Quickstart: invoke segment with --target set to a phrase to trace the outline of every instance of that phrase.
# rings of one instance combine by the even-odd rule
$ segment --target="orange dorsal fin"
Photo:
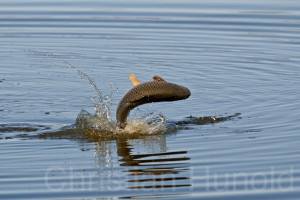
[[[141,84],[141,82],[135,75],[130,73],[129,76],[130,81],[132,82],[134,86],[136,86],[140,84]]]
[[[166,81],[164,79],[160,77],[155,75],[153,78],[154,81]]]

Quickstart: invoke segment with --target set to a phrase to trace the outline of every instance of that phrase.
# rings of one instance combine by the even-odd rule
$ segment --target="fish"
[[[190,90],[188,88],[172,83],[168,82],[162,78],[158,76],[154,76],[152,81],[142,83],[134,74],[130,74],[129,77],[134,86],[134,87],[127,92],[120,101],[118,105],[116,113],[117,125],[119,129],[124,129],[127,124],[127,118],[131,110],[141,105],[149,103],[157,102],[174,101],[187,99],[191,94]]]

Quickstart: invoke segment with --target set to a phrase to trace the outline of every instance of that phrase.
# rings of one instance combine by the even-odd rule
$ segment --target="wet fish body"
[[[153,81],[149,82],[142,83],[137,85],[126,93],[120,102],[117,109],[116,116],[119,128],[123,129],[126,125],[126,121],[129,114],[131,110],[138,106],[148,103],[157,102],[182,100],[188,98],[191,94],[189,89],[182,86],[164,81]]]

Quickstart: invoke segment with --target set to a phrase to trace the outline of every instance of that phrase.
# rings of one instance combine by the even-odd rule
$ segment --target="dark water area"
[[[0,199],[212,199],[299,199],[300,193],[300,100],[299,86],[300,82],[300,2],[291,0],[285,1],[192,1],[87,1],[65,0],[59,1],[11,0],[0,1]],[[116,109],[123,95],[133,87],[127,76],[132,72],[143,82],[150,81],[155,74],[166,80],[189,88],[192,96],[182,101],[147,104],[130,111],[128,133],[116,134],[103,128],[107,125],[114,126]]]

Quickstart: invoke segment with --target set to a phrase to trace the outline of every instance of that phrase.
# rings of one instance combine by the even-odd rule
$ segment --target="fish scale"
[[[119,128],[123,129],[126,125],[126,121],[129,114],[131,110],[138,106],[148,103],[157,102],[169,101],[173,101],[185,99],[189,97],[191,93],[190,93],[189,89],[182,86],[164,81],[152,81],[148,82],[142,83],[136,86],[127,92],[121,100],[117,109],[116,115]]]

